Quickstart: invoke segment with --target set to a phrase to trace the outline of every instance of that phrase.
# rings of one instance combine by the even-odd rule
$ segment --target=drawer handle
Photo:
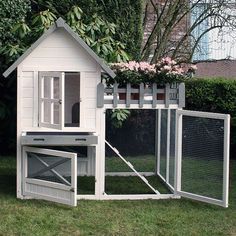
[[[76,138],[75,141],[86,141],[86,139],[84,138]]]
[[[35,138],[32,140],[37,141],[45,141],[45,139],[43,138]]]

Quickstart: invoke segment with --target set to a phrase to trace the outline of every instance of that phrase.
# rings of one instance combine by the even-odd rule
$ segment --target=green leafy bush
[[[229,113],[232,117],[236,117],[236,80],[231,80],[220,78],[213,79],[189,79],[185,81],[186,89],[186,107],[187,109],[204,111],[224,113]]]
[[[0,2],[0,44],[3,44],[10,41],[10,42],[14,42],[14,38],[11,33],[11,29],[12,25],[16,23],[17,21],[22,20],[24,19],[27,13],[30,9],[30,1],[28,0],[4,0]]]
[[[114,23],[117,27],[115,37],[116,40],[121,42],[122,44],[126,45],[126,51],[133,59],[138,60],[140,56],[141,47],[143,34],[142,24],[143,12],[143,0],[88,0],[79,0],[81,1],[73,0],[56,0],[58,1],[50,0],[39,0],[37,1],[32,1],[32,8],[34,12],[43,11],[49,9],[55,14],[60,16],[65,17],[68,11],[70,11],[71,7],[75,5],[79,6],[87,17],[90,18],[96,13],[104,20]]]

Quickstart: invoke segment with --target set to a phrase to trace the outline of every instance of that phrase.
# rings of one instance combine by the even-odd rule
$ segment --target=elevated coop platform
[[[129,83],[124,87],[120,88],[118,82],[111,86],[105,86],[107,84],[99,83],[97,87],[97,108],[115,109],[159,109],[168,108],[172,109],[183,108],[185,105],[185,83],[180,83],[166,84],[162,88],[158,87],[156,83],[154,83],[150,86],[146,87],[142,82],[138,87],[132,87]]]

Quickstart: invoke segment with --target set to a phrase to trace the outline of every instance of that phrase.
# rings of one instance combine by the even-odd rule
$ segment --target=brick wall
[[[196,72],[196,77],[225,77],[231,79],[235,78],[236,80],[236,60],[218,60],[220,61],[205,62],[201,62],[197,63],[198,70]]]

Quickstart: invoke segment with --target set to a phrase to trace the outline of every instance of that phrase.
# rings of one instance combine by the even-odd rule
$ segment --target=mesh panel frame
[[[224,207],[228,207],[229,181],[229,156],[230,134],[230,115],[226,114],[181,110],[177,110],[177,121],[178,141],[176,145],[178,146],[177,159],[177,170],[176,189],[178,194],[184,197],[217,205]],[[182,153],[183,155],[183,160],[187,163],[182,163]],[[190,158],[188,157],[189,153],[192,153]],[[194,180],[198,180],[198,182],[194,184]],[[199,163],[197,166],[196,162],[196,158]],[[204,164],[205,160],[209,165]],[[187,180],[189,183],[182,183]],[[186,158],[191,161],[186,162]],[[204,181],[200,177],[205,177]],[[192,132],[188,132],[190,131],[192,125]],[[202,171],[202,175],[198,174]],[[192,174],[191,171],[190,165],[192,168]],[[194,175],[193,171],[195,171],[195,176]],[[196,130],[200,130],[197,133]],[[203,153],[200,156],[199,153]],[[190,173],[192,176],[192,180],[190,175]]]

